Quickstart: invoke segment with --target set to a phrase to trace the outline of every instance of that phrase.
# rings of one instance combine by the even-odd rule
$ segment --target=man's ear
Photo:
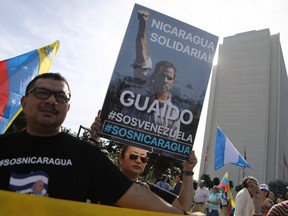
[[[67,107],[67,113],[70,109],[70,102]]]
[[[27,97],[26,96],[22,96],[21,101],[22,108],[24,108],[26,104],[26,101]]]

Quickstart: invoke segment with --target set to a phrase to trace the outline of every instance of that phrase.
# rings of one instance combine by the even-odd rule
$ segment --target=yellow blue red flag
[[[232,193],[230,188],[229,179],[228,172],[226,172],[221,181],[218,187],[221,188],[223,185],[225,188],[225,192],[227,192],[230,198],[230,201],[228,210],[231,212],[235,209],[235,201]]]
[[[20,102],[21,97],[25,95],[25,90],[27,85],[33,78],[39,74],[46,73],[50,71],[50,67],[60,45],[59,41],[54,42],[54,43],[41,48],[39,48],[24,54],[6,60],[0,61],[0,134],[3,134],[22,110]]]

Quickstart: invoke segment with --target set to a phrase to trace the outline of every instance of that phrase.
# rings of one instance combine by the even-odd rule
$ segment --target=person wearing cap
[[[170,185],[166,182],[167,178],[167,175],[163,174],[162,173],[160,181],[159,181],[155,184],[159,187],[168,191],[170,191]]]
[[[214,185],[212,188],[212,193],[211,193],[209,198],[206,203],[206,216],[218,216],[219,214],[220,205],[221,201],[221,195],[219,194],[219,190],[218,186]]]
[[[194,204],[192,208],[191,212],[200,212],[205,213],[205,208],[206,202],[209,198],[210,197],[210,193],[208,189],[205,186],[205,180],[201,180],[197,189],[195,192],[194,200]]]
[[[270,209],[274,204],[274,202],[270,199],[268,197],[270,192],[269,190],[269,186],[266,184],[260,184],[261,196],[261,197],[263,203],[261,207],[261,210],[262,216],[266,216],[268,213],[268,212]]]
[[[246,176],[242,181],[242,185],[243,189],[240,190],[237,194],[235,200],[235,207],[234,216],[260,216],[262,215],[260,211],[262,203],[263,203],[261,197],[261,192],[258,181],[255,177],[250,176]]]

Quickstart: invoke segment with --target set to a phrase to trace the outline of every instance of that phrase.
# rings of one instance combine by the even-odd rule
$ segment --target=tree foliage
[[[277,181],[273,181],[268,183],[269,189],[270,191],[274,191],[273,192],[276,196],[280,194],[284,197],[286,197],[287,188],[288,184],[288,182],[284,182],[280,180],[275,180]]]
[[[213,187],[213,183],[209,175],[207,174],[203,174],[200,179],[205,181],[205,186],[208,188],[212,188]]]

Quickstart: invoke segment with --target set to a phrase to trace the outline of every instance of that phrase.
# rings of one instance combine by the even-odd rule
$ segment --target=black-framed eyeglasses
[[[69,101],[71,97],[70,93],[67,93],[63,91],[53,91],[46,88],[40,87],[35,87],[33,88],[27,92],[26,96],[27,96],[32,92],[34,92],[34,94],[37,98],[42,99],[46,99],[50,97],[51,95],[55,95],[54,96],[57,102],[64,103],[70,102]]]
[[[140,156],[136,153],[132,153],[134,152],[130,153],[129,158],[129,159],[133,160],[137,160],[138,158],[139,156],[141,161],[141,162],[145,164],[146,162],[147,164],[148,158],[149,157]]]

